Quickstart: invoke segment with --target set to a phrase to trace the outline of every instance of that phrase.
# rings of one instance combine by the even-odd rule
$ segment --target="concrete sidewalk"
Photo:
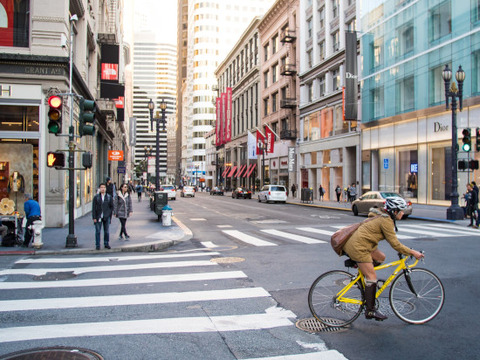
[[[133,214],[127,221],[126,227],[130,237],[129,241],[119,240],[120,224],[118,218],[113,218],[110,227],[110,250],[103,249],[103,227],[101,235],[101,251],[95,250],[95,230],[91,213],[75,220],[75,227],[74,232],[77,237],[77,248],[66,248],[66,238],[69,232],[68,225],[62,228],[44,228],[42,234],[42,241],[44,245],[38,250],[31,247],[27,249],[20,247],[0,247],[0,255],[15,254],[36,254],[40,255],[53,254],[83,254],[105,252],[132,251],[160,251],[169,247],[178,242],[187,240],[192,237],[192,232],[173,216],[171,227],[164,227],[161,222],[157,222],[157,215],[150,210],[148,197],[143,196],[142,201],[138,202],[136,194],[132,196],[133,204]],[[175,200],[168,203],[175,210]]]

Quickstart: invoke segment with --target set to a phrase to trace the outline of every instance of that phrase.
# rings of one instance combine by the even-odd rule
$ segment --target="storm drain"
[[[315,318],[309,318],[305,319],[302,319],[296,322],[296,327],[304,331],[316,333],[321,332],[338,332],[347,330],[349,327],[349,325],[342,327],[331,327],[324,324],[319,321]],[[324,318],[333,324],[338,320],[332,318]]]
[[[79,348],[57,347],[52,348],[37,348],[21,351],[0,356],[0,360],[105,360],[102,356],[91,350]]]

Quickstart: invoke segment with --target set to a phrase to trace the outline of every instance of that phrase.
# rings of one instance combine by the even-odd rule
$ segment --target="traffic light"
[[[476,128],[476,151],[479,152],[480,152],[480,128]]]
[[[478,170],[479,168],[479,161],[477,160],[470,160],[469,163],[469,169],[474,170]]]
[[[86,152],[82,154],[82,166],[86,168],[91,168],[93,164],[93,157],[92,153],[88,152]]]
[[[48,116],[49,120],[48,127],[49,134],[50,133],[57,135],[61,133],[62,127],[62,109],[63,101],[60,96],[55,95],[49,97],[48,102],[49,107]]]
[[[62,152],[48,152],[47,155],[47,167],[64,168],[65,166],[65,154]]]
[[[470,128],[465,128],[462,132],[463,137],[462,142],[463,140],[463,145],[462,147],[463,151],[468,152],[470,152],[472,148],[471,143],[471,132]]]
[[[466,160],[458,160],[458,170],[467,170],[469,167],[469,162]]]
[[[95,131],[95,128],[93,124],[95,119],[95,115],[96,107],[94,100],[86,100],[82,97],[80,100],[79,127],[79,133],[80,137],[87,135],[94,135]]]

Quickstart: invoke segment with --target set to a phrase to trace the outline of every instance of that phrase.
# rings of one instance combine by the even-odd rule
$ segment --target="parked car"
[[[287,199],[287,190],[285,186],[281,185],[265,185],[258,194],[258,202],[264,201],[267,202],[281,202],[285,203]]]
[[[404,218],[406,218],[412,214],[412,203],[408,200],[404,199],[403,197],[397,193],[393,192],[375,191],[370,191],[360,196],[360,198],[352,202],[352,213],[356,216],[360,213],[368,213],[371,208],[383,208],[385,203],[385,199],[390,198],[400,198],[404,200],[407,204],[407,208],[404,212]]]
[[[210,190],[210,195],[222,195],[223,197],[224,193],[222,189],[218,187],[215,187]]]
[[[252,194],[251,190],[241,187],[237,187],[232,193],[232,198],[236,198],[237,199],[241,197],[241,198],[248,199],[246,198],[250,199],[252,198]]]
[[[173,185],[163,185],[160,187],[160,191],[166,192],[168,195],[168,199],[176,200],[176,187]]]
[[[181,192],[181,197],[185,197],[189,196],[191,197],[195,197],[195,191],[193,187],[188,186],[184,186]]]

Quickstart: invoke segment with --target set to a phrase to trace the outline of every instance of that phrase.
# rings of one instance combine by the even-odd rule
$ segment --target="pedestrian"
[[[335,189],[336,196],[337,198],[337,202],[340,202],[340,198],[342,193],[342,190],[338,184],[337,187]]]
[[[356,187],[355,183],[351,183],[353,184],[350,186],[348,191],[349,195],[349,201],[352,202],[356,199]]]
[[[117,194],[117,196],[114,201],[114,215],[119,219],[121,224],[121,228],[119,238],[119,240],[123,240],[122,235],[124,235],[127,241],[130,237],[126,231],[126,223],[127,219],[133,211],[131,198],[128,184],[124,183],[121,187]]]
[[[471,183],[467,184],[467,193],[465,196],[465,198],[467,202],[466,207],[467,211],[467,215],[470,216],[470,223],[471,224],[467,225],[475,228],[479,228],[478,227],[474,222],[478,208],[478,197],[477,193],[473,190],[473,187]]]
[[[295,196],[297,188],[295,184],[292,184],[291,189],[292,196],[295,198]]]
[[[348,187],[344,187],[344,191],[343,189],[344,195],[344,202],[347,202],[349,200],[348,195]]]
[[[319,200],[322,201],[323,201],[323,197],[325,192],[324,189],[320,183],[319,190]]]
[[[139,202],[141,201],[143,188],[141,184],[140,183],[138,184],[137,185],[135,189],[137,193],[138,200]]]
[[[96,250],[100,250],[100,232],[103,224],[104,236],[104,246],[106,249],[110,249],[109,242],[109,228],[114,207],[113,201],[113,197],[105,191],[107,187],[105,183],[101,183],[99,187],[100,191],[93,199],[92,212],[92,216],[95,227],[95,234]]]
[[[37,220],[41,220],[41,211],[40,206],[38,202],[34,200],[31,194],[25,193],[24,196],[25,200],[24,207],[25,216],[27,220],[26,222],[25,231],[24,241],[21,247],[29,247],[32,235],[32,231],[29,227],[33,224],[33,222]]]
[[[106,180],[106,193],[110,195],[113,199],[116,195],[116,187],[114,183],[112,181],[110,177],[107,177]]]

